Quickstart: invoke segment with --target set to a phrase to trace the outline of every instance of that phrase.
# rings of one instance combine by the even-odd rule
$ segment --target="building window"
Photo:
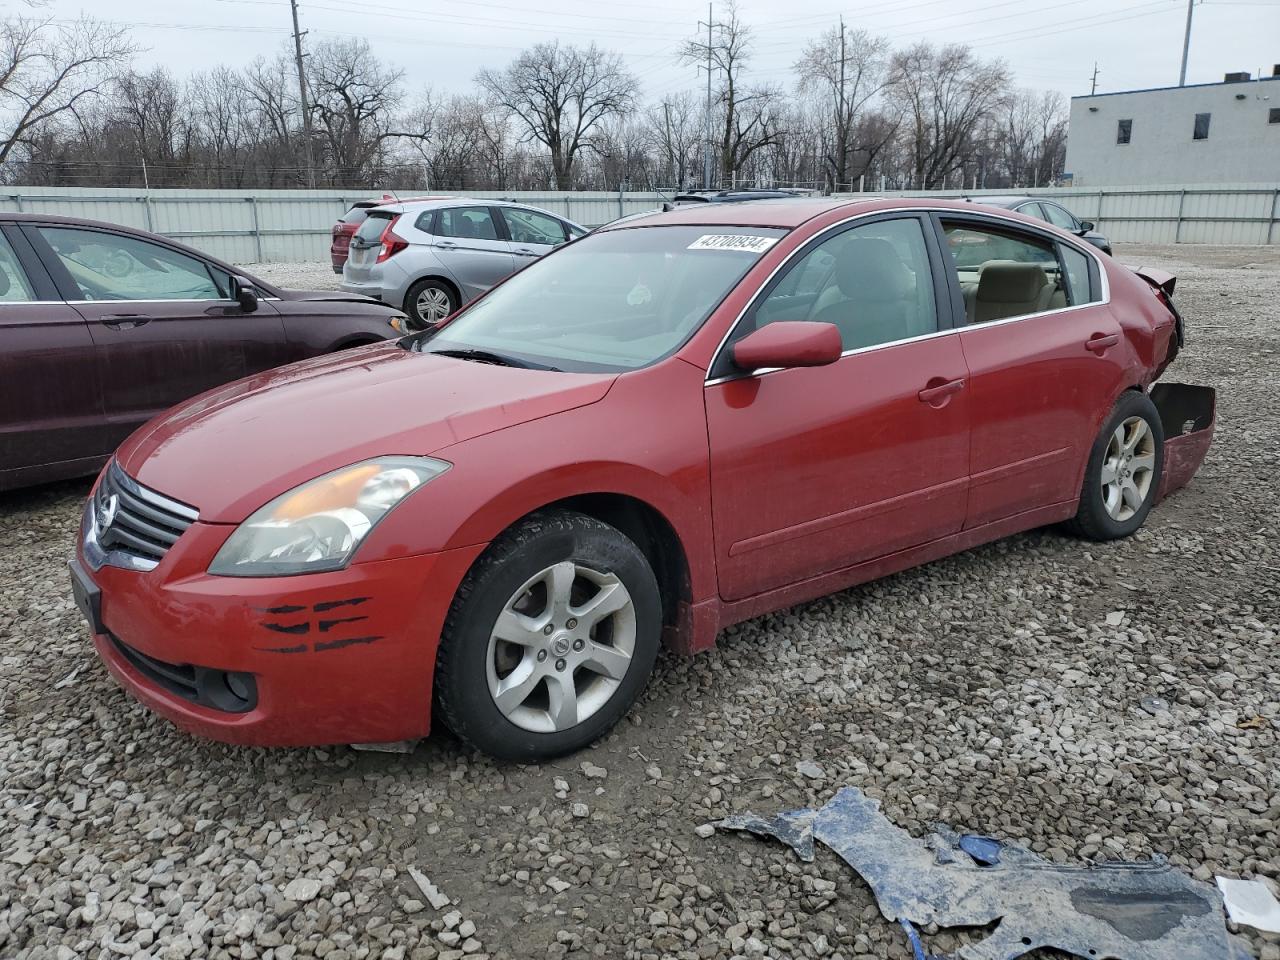
[[[1280,108],[1269,108],[1269,124],[1280,124]]]
[[[1209,132],[1211,113],[1198,113],[1195,117],[1195,121],[1193,135],[1193,140],[1204,140],[1208,138]]]
[[[1117,144],[1130,144],[1132,126],[1132,119],[1122,119],[1118,121],[1117,136]]]

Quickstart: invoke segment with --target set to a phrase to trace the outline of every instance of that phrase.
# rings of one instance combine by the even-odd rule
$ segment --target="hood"
[[[198,508],[201,521],[238,523],[271,499],[305,481],[342,466],[380,455],[429,455],[463,440],[596,402],[604,397],[616,375],[589,375],[506,367],[406,351],[394,344],[378,344],[297,363],[245,379],[201,395],[158,416],[131,436],[115,455],[126,472],[146,486]]]

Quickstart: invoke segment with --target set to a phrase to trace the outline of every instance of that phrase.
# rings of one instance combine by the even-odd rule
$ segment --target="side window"
[[[38,227],[39,231],[69,273],[85,300],[217,300],[224,299],[208,267],[203,261],[156,244],[127,236],[97,231],[54,227]]]
[[[0,302],[29,302],[36,299],[34,292],[7,238],[0,234]]]
[[[981,323],[1036,313],[1068,306],[1055,243],[1049,240],[970,222],[944,222],[944,230],[954,269],[964,300],[968,324]]]
[[[1063,266],[1066,273],[1067,301],[1069,305],[1073,306],[1100,301],[1100,297],[1093,289],[1089,267],[1089,258],[1084,254],[1062,243],[1060,247]]]
[[[920,220],[911,218],[881,221],[848,229],[819,243],[794,263],[778,285],[754,311],[754,324],[745,325],[744,334],[765,324],[785,320],[805,320],[832,323],[840,330],[844,351],[921,336],[938,330],[932,272]]]
[[[447,208],[440,211],[436,236],[461,239],[496,240],[500,239],[488,206]]]
[[[432,210],[428,210],[419,214],[414,223],[415,228],[425,233],[432,234],[433,221],[436,211]]]
[[[567,224],[565,225],[571,239],[576,239],[586,235],[589,231],[586,229],[575,225]]]
[[[1046,213],[1046,219],[1052,224],[1065,230],[1074,231],[1078,229],[1077,221],[1070,213],[1063,208],[1051,203],[1044,203],[1043,206]]]
[[[1043,220],[1047,218],[1039,202],[1025,204],[1017,208],[1017,212]]]
[[[499,209],[507,224],[511,240],[517,243],[548,245],[555,245],[565,242],[567,238],[565,227],[560,221],[549,215],[531,210],[504,207]]]

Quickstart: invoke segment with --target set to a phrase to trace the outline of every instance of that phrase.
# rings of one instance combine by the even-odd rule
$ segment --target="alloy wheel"
[[[616,574],[600,572],[573,561],[562,561],[544,569],[525,582],[505,604],[493,628],[486,657],[489,691],[500,712],[519,728],[538,733],[559,733],[589,718],[611,699],[629,670],[636,643],[636,614],[630,593]]]
[[[1154,436],[1145,418],[1134,416],[1126,419],[1116,427],[1109,439],[1102,463],[1100,479],[1104,507],[1114,521],[1123,522],[1132,518],[1142,507],[1150,493],[1155,479],[1156,452]]]
[[[422,321],[428,324],[435,324],[445,319],[452,312],[450,299],[446,291],[437,287],[427,287],[420,292],[416,300],[416,307],[418,314]]]

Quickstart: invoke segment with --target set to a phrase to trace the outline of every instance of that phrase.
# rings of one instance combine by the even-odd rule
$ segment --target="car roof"
[[[670,210],[635,215],[617,223],[604,225],[601,230],[646,226],[687,225],[726,225],[772,227],[790,229],[830,210],[873,203],[876,198],[842,199],[788,197],[776,199],[763,199],[748,203],[692,203],[675,207]]]
[[[1020,204],[1030,202],[1056,202],[1048,198],[1025,195],[1009,195],[1005,196],[973,196],[964,198],[972,203],[979,203],[1008,208],[1012,208]]]

